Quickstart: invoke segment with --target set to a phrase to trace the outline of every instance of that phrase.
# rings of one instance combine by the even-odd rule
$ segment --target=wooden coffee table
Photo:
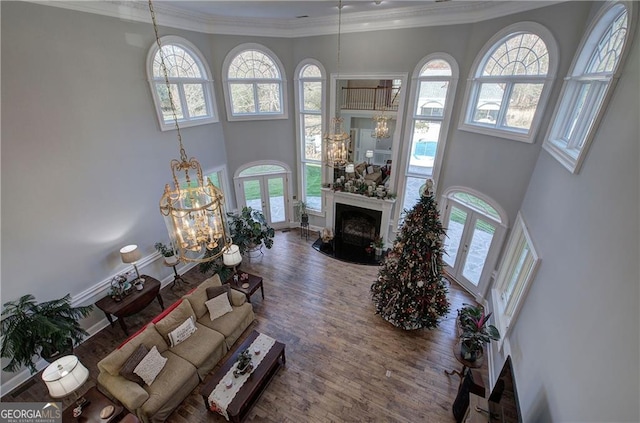
[[[128,330],[124,321],[124,317],[130,316],[139,312],[145,308],[156,298],[164,311],[164,304],[160,293],[161,283],[156,279],[146,275],[140,277],[145,279],[144,287],[141,291],[134,290],[121,300],[117,302],[109,296],[104,297],[94,304],[103,311],[112,327],[114,323],[111,315],[118,317],[118,321],[125,334],[129,335]]]
[[[227,413],[231,421],[236,422],[242,421],[246,416],[253,405],[267,386],[281,365],[286,365],[285,350],[285,344],[276,341],[272,348],[266,353],[263,359],[257,367],[252,371],[251,375],[240,389],[227,408]],[[240,352],[249,347],[254,340],[258,337],[259,333],[254,330],[247,338],[244,342],[237,347],[230,358],[215,372],[206,379],[203,387],[200,392],[204,400],[206,409],[209,409],[208,398],[215,388],[222,380],[235,363]]]
[[[232,277],[226,280],[225,283],[229,283],[232,288],[241,292],[245,294],[248,302],[251,302],[250,298],[252,294],[256,292],[259,288],[261,290],[262,300],[264,297],[263,278],[259,276],[239,271],[238,274],[246,273],[249,279],[234,281]],[[247,282],[250,286],[247,288],[243,288],[242,285]]]
[[[82,396],[88,401],[88,404],[83,407],[82,412],[77,418],[73,417],[73,410],[76,406],[74,403],[63,411],[62,418],[62,423],[87,423],[91,422],[100,423],[109,423],[119,421],[124,413],[124,407],[116,404],[100,392],[96,387],[93,387]],[[114,407],[114,413],[107,418],[103,419],[100,417],[100,413],[103,408],[110,405]]]

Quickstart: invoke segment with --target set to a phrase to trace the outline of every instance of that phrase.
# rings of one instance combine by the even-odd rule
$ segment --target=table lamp
[[[368,164],[371,164],[371,157],[372,159],[374,154],[373,150],[366,150],[365,156],[367,159]]]
[[[123,263],[129,263],[133,264],[137,277],[136,282],[138,281],[144,284],[145,280],[141,278],[137,267],[137,263],[141,258],[141,253],[137,245],[128,245],[120,249],[121,258]]]
[[[237,272],[236,267],[241,263],[242,259],[239,249],[238,245],[231,244],[229,248],[224,251],[223,256],[223,262],[225,266],[229,267],[233,267],[233,271],[234,279],[237,284]]]
[[[81,408],[86,403],[86,399],[78,396],[76,391],[88,380],[89,372],[76,356],[72,355],[68,355],[60,358],[49,365],[42,373],[42,379],[45,383],[52,398],[62,398],[67,396],[72,393],[76,392],[76,405]]]

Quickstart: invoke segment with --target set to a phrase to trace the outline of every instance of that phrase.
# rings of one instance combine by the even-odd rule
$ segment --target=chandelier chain
[[[339,80],[340,73],[341,45],[341,28],[342,4],[342,0],[339,0],[339,4],[338,7],[339,11],[338,22],[338,27],[337,50],[337,76],[336,80],[340,81]]]
[[[182,162],[187,162],[187,157],[186,152],[183,146],[181,134],[177,116],[176,109],[168,75],[168,71],[165,62],[158,30],[155,12],[152,4],[152,0],[149,0],[148,2],[154,30],[155,34],[156,42],[158,46],[160,59],[160,64],[163,74],[167,90],[172,113],[180,148],[180,157]]]

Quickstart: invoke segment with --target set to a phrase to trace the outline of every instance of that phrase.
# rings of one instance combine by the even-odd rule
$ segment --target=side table
[[[173,289],[177,283],[181,283],[185,284],[187,283],[181,276],[177,271],[176,266],[181,262],[177,259],[174,260],[176,261],[169,261],[165,258],[163,262],[166,267],[172,267],[173,269],[174,275],[174,279],[172,284],[171,287]]]
[[[263,300],[264,299],[263,278],[259,276],[255,275],[249,274],[245,272],[238,271],[238,274],[245,273],[248,275],[248,279],[242,280],[234,281],[233,277],[228,279],[223,283],[229,283],[232,288],[241,292],[244,293],[249,303],[251,302],[250,298],[252,294],[256,292],[260,288]],[[242,285],[246,283],[250,284],[247,288],[243,288]]]
[[[125,411],[124,407],[113,402],[99,391],[96,387],[92,387],[83,395],[89,403],[83,407],[82,412],[78,418],[73,417],[73,410],[76,406],[74,403],[65,409],[62,414],[62,423],[109,423],[119,421]],[[100,413],[103,408],[110,405],[114,407],[114,412],[107,418],[103,419],[100,417]]]
[[[134,290],[120,301],[117,302],[109,296],[104,297],[94,304],[103,311],[112,327],[114,326],[112,315],[117,317],[120,325],[125,334],[129,335],[128,330],[124,321],[124,317],[130,316],[139,312],[145,308],[156,298],[163,311],[164,309],[163,300],[160,293],[161,284],[158,280],[147,275],[140,275],[146,280],[141,291]]]
[[[302,239],[304,237],[307,241],[309,237],[309,225],[308,221],[306,222],[301,222],[300,227],[300,233]]]

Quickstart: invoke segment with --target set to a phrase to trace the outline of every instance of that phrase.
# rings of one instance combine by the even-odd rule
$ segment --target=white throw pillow
[[[173,347],[179,344],[184,341],[192,335],[197,329],[195,325],[193,319],[193,315],[187,319],[179,326],[171,332],[170,332],[168,336],[170,341],[170,346]]]
[[[147,385],[151,385],[154,381],[167,362],[167,358],[160,355],[155,345],[134,369],[134,373],[141,377]]]
[[[222,316],[227,313],[232,312],[233,310],[228,298],[228,294],[224,293],[205,302],[210,314],[210,317],[212,321]]]

